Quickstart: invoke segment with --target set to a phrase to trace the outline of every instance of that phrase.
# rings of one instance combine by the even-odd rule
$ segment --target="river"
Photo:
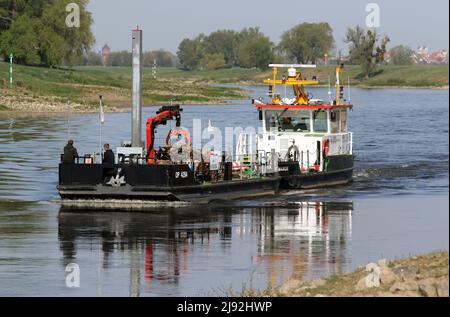
[[[394,258],[448,249],[449,242],[448,131],[449,126],[448,91],[417,89],[352,89],[351,96],[354,108],[349,117],[349,130],[354,132],[355,175],[353,184],[325,190],[292,191],[279,196],[237,201],[227,205],[189,206],[178,208],[154,208],[144,212],[134,213],[118,210],[111,212],[95,212],[67,210],[61,207],[57,193],[59,155],[69,136],[74,139],[80,154],[91,153],[99,148],[99,127],[97,114],[0,114],[0,296],[186,296],[223,295],[238,292],[247,287],[262,289],[280,284],[291,276],[308,279],[352,270],[359,266],[383,257]],[[209,118],[215,127],[240,126],[259,126],[258,114],[248,101],[236,101],[229,105],[201,105],[184,106],[183,125],[190,129],[193,118],[201,118],[206,128]],[[103,130],[104,139],[114,148],[130,137],[130,112],[107,114]],[[65,266],[75,262],[80,268],[80,288],[67,288]],[[157,142],[161,142],[169,127],[158,128]],[[250,87],[254,97],[264,95],[263,87]],[[158,108],[145,107],[143,118],[151,117]],[[311,89],[315,96],[326,96],[326,89]]]

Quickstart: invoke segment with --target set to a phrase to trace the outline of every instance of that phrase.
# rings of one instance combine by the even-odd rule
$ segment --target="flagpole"
[[[100,158],[100,162],[102,162],[102,127],[104,120],[104,115],[103,104],[102,95],[100,95],[99,98],[100,105],[99,120],[99,129],[100,133],[99,140],[99,147],[100,151],[99,154]]]
[[[72,139],[70,137],[70,115],[71,115],[70,111],[71,109],[70,105],[70,101],[68,98],[67,105],[67,140],[68,140]]]

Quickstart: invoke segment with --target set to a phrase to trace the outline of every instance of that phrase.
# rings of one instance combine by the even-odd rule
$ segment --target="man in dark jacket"
[[[109,144],[105,144],[104,147],[104,152],[103,159],[102,163],[107,164],[115,164],[115,159],[114,152],[110,149],[110,145]]]
[[[75,163],[75,159],[78,157],[78,153],[76,148],[73,146],[74,142],[73,140],[69,140],[67,145],[64,148],[63,160],[63,164],[71,164]]]

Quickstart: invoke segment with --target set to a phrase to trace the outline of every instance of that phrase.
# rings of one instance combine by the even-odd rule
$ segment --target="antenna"
[[[350,83],[350,79],[348,75],[348,100],[350,104],[351,96]]]
[[[328,90],[329,102],[331,105],[332,101],[332,97],[331,86],[331,80],[329,74],[328,77]]]
[[[68,98],[67,103],[67,140],[69,140],[71,139],[70,126],[70,118],[71,112],[70,114],[71,108],[70,100]]]

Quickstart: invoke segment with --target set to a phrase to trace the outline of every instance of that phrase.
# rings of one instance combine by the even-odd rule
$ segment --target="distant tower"
[[[105,45],[102,49],[102,53],[101,51],[102,56],[102,60],[103,66],[106,66],[108,62],[111,51],[110,47],[107,45]]]

